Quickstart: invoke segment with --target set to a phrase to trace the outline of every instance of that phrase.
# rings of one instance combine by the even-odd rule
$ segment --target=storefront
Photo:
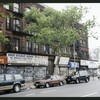
[[[0,56],[0,74],[5,73],[6,64],[8,64],[7,57],[8,56]]]
[[[98,61],[96,60],[82,60],[80,61],[81,67],[85,68],[86,66],[87,68],[85,69],[87,69],[89,73],[91,76],[95,74],[95,76],[98,68]]]
[[[68,75],[69,75],[79,69],[79,62],[75,62],[69,61],[68,66]]]
[[[7,73],[13,73],[22,74],[23,76],[26,80],[27,81],[38,79],[40,79],[44,77],[45,77],[46,73],[46,68],[48,65],[48,57],[46,56],[30,55],[24,54],[11,53],[7,53],[8,61],[7,69]]]
[[[43,79],[48,73],[47,67],[48,65],[48,57],[46,56],[36,56],[35,54],[34,59],[34,64],[33,62],[34,68],[34,80]]]
[[[90,60],[80,60],[80,69],[87,70],[88,70],[88,61]]]
[[[69,57],[60,57],[59,62],[59,71],[60,75],[66,76],[67,74],[67,69],[68,65],[67,67],[69,61]],[[55,65],[57,62],[57,58],[58,60],[57,55],[54,62]]]

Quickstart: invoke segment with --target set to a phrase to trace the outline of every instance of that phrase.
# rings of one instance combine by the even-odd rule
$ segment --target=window
[[[39,47],[35,42],[34,44],[34,51],[37,52],[39,51]]]
[[[86,41],[83,42],[85,48],[87,45]]]
[[[49,50],[50,54],[55,54],[54,50],[51,48]]]
[[[19,51],[20,43],[19,39],[15,38],[14,41],[13,45],[14,43],[14,51]]]
[[[45,48],[43,49],[46,54],[49,54],[49,46],[42,46]]]
[[[18,19],[13,19],[13,29],[16,31],[20,31],[20,20]]]
[[[16,74],[15,76],[14,74],[15,80],[22,79],[23,79],[21,75],[17,74],[19,75]]]
[[[84,52],[84,56],[87,57],[87,52]]]
[[[7,18],[6,21],[6,29],[10,29],[10,18]]]
[[[10,8],[10,6],[6,4],[5,3],[4,8],[9,10]]]
[[[26,51],[31,52],[32,50],[32,42],[31,42],[27,40],[26,43]]]
[[[19,12],[19,4],[17,3],[13,3],[13,11],[15,12]]]
[[[84,52],[82,50],[81,52],[81,57],[85,56],[84,55]]]
[[[3,82],[4,80],[4,75],[0,75],[0,82]]]
[[[80,46],[83,46],[83,42],[84,41],[80,40]]]
[[[4,23],[0,22],[0,30],[4,29],[3,28],[3,24]]]
[[[64,53],[67,53],[66,47],[64,47],[63,50]]]
[[[13,76],[11,75],[6,75],[6,81],[10,81],[13,80]]]

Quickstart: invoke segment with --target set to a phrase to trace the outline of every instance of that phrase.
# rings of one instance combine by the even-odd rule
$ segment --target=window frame
[[[11,19],[10,18],[6,18],[6,29],[9,30],[10,28],[11,23]]]
[[[14,41],[13,51],[14,50],[15,51],[19,51],[20,49],[20,39],[18,38],[14,38],[13,42]]]
[[[0,82],[2,82],[6,79],[4,79],[4,76],[5,75],[0,75]],[[1,80],[1,76],[2,76],[2,79],[4,80]]]
[[[20,13],[20,4],[18,3],[13,3],[13,11],[18,13],[19,11]],[[17,6],[16,7],[16,5],[17,5]]]
[[[20,19],[16,18],[14,18],[13,21],[13,28],[14,30],[19,32],[21,28],[20,25]]]
[[[9,74],[6,74],[5,77],[6,82],[7,81],[12,81],[13,80],[13,76]],[[10,79],[6,77],[9,76],[10,76]],[[10,80],[8,80],[8,79],[9,79]]]
[[[28,52],[32,52],[32,42],[28,40],[26,42],[26,51]]]
[[[22,80],[24,78],[19,74],[15,74],[14,77],[15,80]],[[20,76],[20,78],[17,77]]]
[[[37,54],[39,51],[39,45],[35,43],[34,44],[34,50]]]

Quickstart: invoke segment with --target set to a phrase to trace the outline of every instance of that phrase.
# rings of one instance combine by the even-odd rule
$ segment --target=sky
[[[83,21],[90,19],[94,18],[92,17],[95,16],[96,22],[98,25],[100,25],[100,3],[44,3],[44,4],[57,10],[60,11],[63,9],[65,9],[66,5],[67,6],[73,5],[80,6],[80,4],[84,7],[88,7],[89,8],[89,12],[85,15],[85,18],[83,18]],[[90,30],[94,33],[96,33],[96,35],[98,38],[98,40],[91,37],[90,36],[88,41],[89,43],[89,49],[90,53],[93,49],[100,47],[100,26],[95,26],[97,27],[95,27],[92,29]]]

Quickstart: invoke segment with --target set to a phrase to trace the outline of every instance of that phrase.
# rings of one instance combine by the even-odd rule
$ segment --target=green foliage
[[[49,8],[45,8],[41,13],[39,9],[38,9],[33,6],[31,7],[31,12],[25,12],[25,16],[24,17],[25,19],[28,23],[24,30],[26,33],[26,31],[30,31],[30,32],[34,33],[32,37],[30,37],[30,40],[34,41],[35,43],[43,45],[47,45],[51,48],[58,52],[58,55],[62,55],[63,53],[63,48],[71,45],[75,42],[81,38],[83,32],[88,33],[88,30],[93,27],[95,26],[95,22],[93,18],[93,20],[89,20],[84,23],[80,24],[81,21],[84,14],[88,12],[87,9],[88,8],[83,8],[81,5],[79,8],[76,6],[72,6],[68,7],[64,10],[62,10],[62,12],[54,10],[55,9]]]
[[[8,43],[9,39],[8,41],[8,37],[7,39],[3,34],[1,30],[0,33],[0,43]]]
[[[7,39],[3,34],[1,30],[0,33],[0,43],[8,43],[9,39],[8,41],[8,37]],[[6,17],[1,11],[0,14],[0,18],[5,18],[9,16],[7,15]],[[10,5],[10,3],[0,3],[0,7],[1,7],[5,4]]]

